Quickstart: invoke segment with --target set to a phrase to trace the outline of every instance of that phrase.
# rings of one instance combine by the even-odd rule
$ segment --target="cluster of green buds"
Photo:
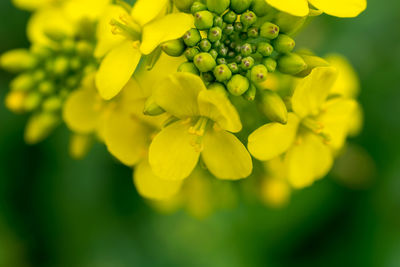
[[[18,113],[33,113],[32,120],[37,124],[39,120],[43,129],[38,133],[36,137],[28,138],[27,142],[35,143],[44,138],[61,120],[61,110],[66,99],[71,91],[78,89],[84,76],[97,68],[97,63],[94,57],[94,41],[92,38],[74,37],[70,37],[57,33],[48,33],[49,44],[44,45],[34,44],[29,50],[25,49],[19,49],[11,51],[3,55],[1,59],[1,66],[11,72],[18,73],[17,77],[13,79],[10,85],[11,90],[7,97],[6,102],[9,109]]]
[[[209,0],[205,1],[196,1],[191,5],[190,10],[194,17],[195,27],[188,31],[181,39],[168,42],[162,45],[163,51],[171,56],[179,56],[183,55],[187,58],[187,62],[183,63],[177,71],[190,72],[200,76],[207,85],[215,86],[214,83],[218,83],[218,87],[224,86],[229,93],[236,96],[243,96],[249,100],[254,100],[257,89],[267,78],[268,74],[278,70],[282,73],[294,75],[304,72],[308,65],[301,56],[293,52],[295,41],[287,34],[283,33],[279,25],[280,17],[276,12],[262,0]],[[283,25],[284,29],[291,28]]]

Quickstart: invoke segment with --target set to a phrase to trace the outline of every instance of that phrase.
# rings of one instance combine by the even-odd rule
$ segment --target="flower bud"
[[[291,34],[298,31],[304,24],[307,18],[307,16],[303,17],[299,17],[290,15],[290,14],[282,12],[279,12],[276,16],[274,22],[280,26],[281,33],[282,32],[286,34]]]
[[[32,68],[36,65],[36,60],[34,56],[27,50],[23,49],[15,49],[17,50],[12,50],[5,53],[0,57],[0,67],[10,72],[18,73]]]
[[[185,54],[185,56],[189,61],[193,61],[193,60],[196,55],[200,53],[199,49],[196,47],[190,47],[192,48],[187,48],[184,54]]]
[[[234,30],[237,32],[242,32],[244,28],[242,23],[240,22],[235,22],[234,26]]]
[[[201,75],[202,78],[205,83],[210,83],[215,81],[215,78],[212,72],[203,72]]]
[[[232,77],[232,73],[228,66],[224,64],[220,64],[222,65],[218,65],[214,70],[214,75],[217,81],[222,82],[224,82],[228,80]]]
[[[191,47],[196,46],[199,41],[201,40],[201,36],[199,31],[196,29],[192,29],[188,31],[183,35],[183,38],[184,42],[187,46]]]
[[[243,58],[241,62],[241,66],[240,64],[241,69],[246,70],[247,70],[251,69],[254,65],[254,59],[251,57],[245,57],[247,58]]]
[[[143,115],[144,114],[150,116],[157,116],[162,114],[165,113],[165,110],[160,107],[154,100],[153,97],[149,97],[146,101],[144,105]]]
[[[267,68],[268,72],[273,73],[271,72],[275,72],[277,65],[277,64],[276,60],[275,60],[271,58],[267,58],[263,60],[263,65]]]
[[[26,96],[26,93],[21,91],[12,91],[8,93],[5,99],[5,104],[7,108],[11,111],[15,113],[21,113],[25,111],[24,104]]]
[[[294,53],[290,53],[282,56],[278,59],[277,63],[279,71],[283,73],[288,74],[294,75],[302,71],[307,68],[307,65],[303,59],[298,55]]]
[[[43,103],[43,110],[47,112],[55,112],[60,110],[62,106],[62,101],[59,97],[55,96],[54,96],[47,98]]]
[[[254,100],[256,96],[257,91],[256,87],[252,84],[250,84],[250,86],[248,90],[243,94],[243,97],[248,101],[254,101]]]
[[[220,27],[222,30],[223,25],[223,21],[222,17],[218,16],[214,16],[214,21],[213,26],[218,27]]]
[[[55,75],[59,77],[66,75],[69,70],[69,63],[68,59],[62,56],[55,58],[52,68],[52,70]]]
[[[224,57],[227,56],[229,50],[225,46],[221,46],[218,50],[220,56]]]
[[[257,21],[257,17],[254,12],[250,11],[247,11],[241,15],[240,20],[240,21],[246,29],[250,26],[252,25]]]
[[[256,27],[252,27],[248,29],[247,33],[250,38],[257,38],[259,35],[259,29]]]
[[[222,14],[229,6],[230,4],[230,0],[208,0],[206,1],[208,9],[213,12],[218,14]]]
[[[203,11],[196,12],[194,16],[195,20],[195,25],[197,29],[201,30],[205,30],[210,28],[213,26],[213,22],[214,18],[212,13],[208,11],[205,10]]]
[[[217,58],[216,62],[217,62],[218,65],[225,64],[227,64],[227,62],[225,58]]]
[[[209,52],[210,55],[215,59],[217,59],[218,55],[218,53],[215,49],[211,49]]]
[[[283,34],[281,34],[274,40],[273,41],[273,45],[275,50],[280,53],[287,53],[291,52],[294,48],[295,46],[295,42],[292,38],[287,35]]]
[[[245,77],[239,74],[236,74],[231,78],[227,84],[228,91],[233,95],[238,96],[242,95],[248,90],[250,85],[249,80]]]
[[[191,13],[194,14],[200,11],[202,11],[207,10],[207,6],[201,2],[197,1],[196,2],[195,1],[191,7]]]
[[[252,52],[252,48],[250,44],[246,43],[242,45],[241,50],[241,55],[244,57],[246,57],[252,54],[253,50]]]
[[[264,113],[268,119],[274,122],[278,122],[282,124],[286,124],[288,119],[288,114],[287,109],[281,97],[275,92],[269,90],[265,90],[263,93],[262,100],[262,109]]]
[[[174,3],[177,8],[181,11],[185,12],[189,12],[194,2],[194,0],[174,0]]]
[[[211,42],[215,43],[214,42],[221,40],[222,35],[222,31],[221,28],[217,27],[213,27],[209,30],[208,34],[208,38]]]
[[[184,53],[185,49],[185,45],[183,40],[181,39],[177,39],[175,40],[169,41],[162,44],[161,47],[164,52],[168,55],[173,57],[177,57],[181,56]]]
[[[263,57],[267,57],[271,56],[271,55],[274,50],[273,46],[271,44],[264,42],[260,43],[259,43],[257,47],[257,52],[261,54]]]
[[[233,62],[231,63],[229,63],[228,66],[232,73],[235,74],[239,72],[239,68],[237,64],[238,63]]]
[[[199,46],[201,50],[201,51],[206,52],[210,51],[212,46],[210,41],[207,39],[202,39],[199,44]]]
[[[39,142],[45,139],[60,122],[60,118],[52,113],[41,113],[31,117],[28,122],[25,131],[24,138],[26,143],[30,144],[34,144]]]
[[[50,95],[54,93],[56,89],[56,85],[49,81],[42,81],[38,86],[38,90],[41,94],[46,95]]]
[[[198,75],[200,74],[197,68],[194,64],[195,63],[189,62],[183,62],[178,68],[178,72],[187,72],[192,73],[196,75]]]
[[[262,17],[266,15],[272,11],[273,11],[273,8],[269,5],[267,4],[265,0],[253,0],[251,7],[251,11],[252,9],[258,17]]]
[[[265,66],[260,64],[255,66],[251,69],[250,76],[251,81],[257,84],[258,83],[264,82],[267,78],[268,71],[266,67]]]
[[[230,8],[235,12],[238,14],[240,14],[247,10],[250,7],[252,0],[231,0]]]
[[[237,17],[237,15],[234,11],[230,10],[230,11],[226,13],[223,17],[224,22],[226,22],[228,24],[232,24],[236,21]]]
[[[215,82],[216,83],[211,83],[208,87],[207,85],[207,89],[211,91],[215,91],[220,93],[227,97],[228,96],[228,92],[226,90],[225,86],[223,84]]]
[[[214,58],[208,53],[205,53],[204,52],[197,54],[194,58],[194,63],[196,66],[200,71],[201,72],[208,72],[213,70],[216,66],[216,62]]]
[[[305,62],[307,66],[308,67],[304,70],[296,74],[297,77],[305,77],[309,75],[314,68],[318,67],[329,66],[330,64],[324,59],[317,56],[304,54],[299,54],[303,59]]]
[[[10,86],[13,89],[11,90],[20,91],[27,91],[33,88],[35,84],[35,82],[32,76],[28,74],[21,74],[12,80]]]
[[[260,31],[260,36],[269,39],[274,39],[278,37],[279,33],[279,27],[276,25],[270,22],[266,22],[261,26]]]
[[[227,24],[223,30],[223,32],[227,35],[231,35],[234,33],[234,29],[235,30],[233,25],[231,24]]]
[[[42,100],[42,96],[38,93],[36,92],[32,92],[25,98],[24,105],[24,110],[28,111],[32,111],[38,107],[39,107],[40,104]]]

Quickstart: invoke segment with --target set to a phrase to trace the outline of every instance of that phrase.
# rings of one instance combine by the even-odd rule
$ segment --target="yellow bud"
[[[93,141],[91,136],[87,135],[73,134],[70,139],[69,152],[71,157],[77,160],[80,159],[84,158],[87,154],[91,146]]]
[[[268,119],[274,122],[278,122],[282,124],[286,124],[288,119],[288,112],[284,102],[280,96],[275,92],[269,90],[265,90],[263,94],[262,101],[262,106],[264,113]]]
[[[60,120],[56,115],[49,113],[41,113],[32,116],[29,120],[26,127],[25,132],[24,138],[26,143],[31,144],[35,144],[43,140],[53,131],[55,127],[59,124]]]
[[[5,53],[0,57],[0,66],[7,71],[16,73],[17,72],[21,72],[30,69],[34,67],[36,63],[36,61],[35,57],[30,54],[28,50],[24,49],[15,49],[17,50],[12,50]]]
[[[26,96],[27,95],[23,92],[19,91],[12,91],[6,96],[5,103],[6,107],[13,112],[17,113],[21,113],[24,112],[24,104]]]

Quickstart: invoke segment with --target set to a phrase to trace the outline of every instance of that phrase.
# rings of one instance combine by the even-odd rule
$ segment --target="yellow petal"
[[[105,10],[105,11],[100,18],[96,30],[96,34],[98,42],[95,51],[95,56],[100,58],[107,54],[112,48],[120,44],[125,39],[122,35],[114,34],[112,33],[112,29],[110,23],[111,19],[115,19],[122,15],[128,15],[127,11],[119,5],[109,5]]]
[[[150,136],[151,132],[149,128],[131,115],[130,113],[125,112],[121,109],[114,109],[111,113],[105,125],[104,140],[109,152],[124,164],[128,166],[132,166],[136,164],[144,158],[147,152],[148,146],[150,142]]]
[[[352,117],[355,113],[357,104],[355,100],[340,98],[335,98],[328,101],[324,106],[324,110],[321,114],[316,120],[321,123],[324,127],[322,131],[330,137],[329,145],[336,150],[338,150],[343,147],[345,141],[348,134],[350,130],[350,122],[352,121]]]
[[[275,8],[279,10],[290,14],[296,16],[301,16],[299,17],[307,16],[309,12],[309,9],[307,0],[266,0],[266,2]]]
[[[159,16],[161,12],[166,11],[167,3],[168,5],[168,0],[137,0],[134,5],[132,9],[131,14],[133,18],[139,25],[143,26],[153,20],[158,16]]]
[[[78,23],[84,19],[88,19],[92,21],[97,19],[104,11],[106,7],[111,1],[109,0],[68,0],[63,4],[63,9],[68,18],[73,22],[77,22]]]
[[[216,91],[205,90],[200,92],[198,98],[199,110],[201,115],[209,118],[216,122],[219,126],[225,130],[232,132],[239,132],[242,128],[242,126],[238,112],[226,96]]]
[[[12,3],[17,7],[21,9],[22,9],[31,11],[42,7],[50,4],[55,1],[53,0],[12,0]]]
[[[309,0],[309,2],[317,8],[330,15],[338,17],[355,17],[365,10],[367,5],[367,0],[333,0],[335,1],[329,0]]]
[[[29,144],[34,144],[38,143],[42,141],[49,136],[52,131],[59,125],[60,119],[56,115],[49,113],[40,113],[42,114],[33,115],[29,120],[26,126],[24,136],[25,142]]]
[[[165,128],[154,138],[149,150],[149,161],[155,175],[163,179],[170,180],[181,180],[189,176],[197,164],[200,153],[200,146],[195,135],[189,134],[189,125],[182,122],[178,121]]]
[[[295,89],[292,99],[292,106],[295,113],[301,118],[311,115],[317,115],[319,112],[323,103],[324,103],[337,77],[337,73],[335,69],[331,67],[319,67],[312,70],[311,74],[305,78],[299,81]]]
[[[323,142],[322,138],[312,133],[305,133],[307,134],[302,134],[298,141],[287,153],[285,157],[285,164],[287,167],[288,175],[288,179],[292,186],[296,188],[302,188],[311,185],[315,180],[323,177],[328,173],[332,166],[333,160],[332,154],[330,148],[325,144]]]
[[[347,59],[340,55],[333,54],[327,56],[326,59],[330,64],[338,70],[338,77],[331,90],[330,95],[338,95],[350,98],[355,98],[358,96],[360,89],[360,82],[357,74]]]
[[[71,157],[75,159],[81,159],[85,157],[89,150],[93,142],[93,137],[89,135],[73,134],[70,139],[69,152]]]
[[[250,155],[243,144],[232,134],[223,130],[217,130],[211,129],[204,135],[204,149],[201,154],[205,164],[211,173],[218,178],[223,179],[235,180],[248,177],[252,171],[252,160]]]
[[[181,187],[182,181],[169,181],[158,178],[153,172],[147,160],[143,160],[135,169],[134,174],[134,183],[138,192],[142,196],[146,198],[157,200],[164,200],[169,199],[178,193]]]
[[[98,71],[96,75],[96,85],[100,94],[103,98],[107,100],[111,99],[116,96],[127,83],[133,74],[141,58],[141,54],[139,50],[135,48],[133,43],[127,40],[123,42],[110,51],[103,60]]]
[[[274,122],[273,123],[269,123],[259,128],[250,135],[248,139],[248,148],[251,154],[256,158],[260,160],[265,161],[270,160],[280,155],[289,149],[289,148],[293,143],[295,139],[299,124],[299,120],[295,114],[289,112],[288,117],[288,121],[286,125]]]
[[[193,27],[194,20],[192,15],[183,13],[173,13],[145,25],[143,29],[142,41],[140,49],[142,53],[146,55],[151,53],[154,49],[162,43],[171,40],[177,39],[183,36],[186,31]]]
[[[69,96],[64,105],[63,112],[63,119],[67,125],[72,131],[83,134],[89,134],[94,132],[98,124],[102,109],[103,105],[102,101],[97,93],[94,88],[88,88],[75,91]]]
[[[189,73],[176,73],[169,76],[156,87],[154,93],[154,99],[159,106],[172,115],[179,118],[185,118],[199,115],[198,96],[201,91],[206,90],[205,86],[200,77]]]

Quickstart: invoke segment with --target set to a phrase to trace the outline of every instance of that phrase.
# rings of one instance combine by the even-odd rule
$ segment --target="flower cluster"
[[[362,123],[362,111],[356,100],[359,89],[357,77],[349,63],[341,56],[333,55],[322,58],[305,49],[296,49],[293,35],[302,29],[308,21],[323,13],[340,17],[355,17],[366,8],[366,0],[337,1],[315,0],[202,0],[137,0],[132,6],[123,1],[66,0],[50,1],[34,1],[14,0],[17,6],[33,10],[33,15],[28,26],[28,34],[32,43],[32,48],[13,50],[1,56],[1,67],[20,74],[11,82],[11,90],[6,99],[6,105],[11,111],[32,113],[26,132],[26,142],[33,143],[43,140],[57,124],[64,122],[72,132],[70,151],[75,158],[83,157],[94,140],[104,143],[110,153],[122,163],[134,169],[134,184],[141,195],[152,200],[164,200],[163,206],[183,206],[200,216],[224,203],[223,199],[235,200],[232,182],[214,180],[237,180],[249,177],[254,187],[253,193],[271,205],[280,205],[287,201],[292,188],[302,188],[325,176],[345,145],[347,137],[358,133]]]

